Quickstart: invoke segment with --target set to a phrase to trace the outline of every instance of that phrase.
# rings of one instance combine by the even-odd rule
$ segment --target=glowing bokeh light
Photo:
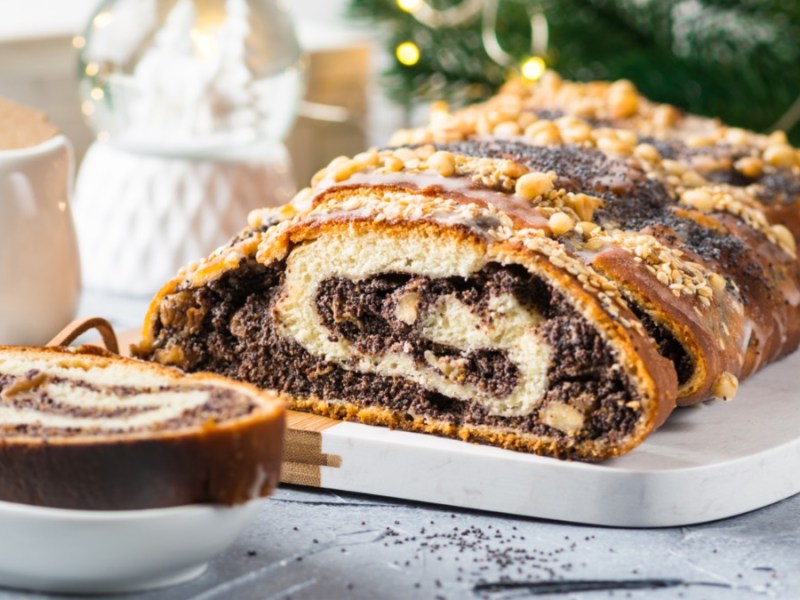
[[[546,63],[540,56],[533,56],[524,61],[521,66],[521,73],[524,78],[531,81],[538,81],[544,73],[546,69]]]
[[[412,66],[418,63],[420,58],[420,51],[418,46],[413,42],[407,41],[398,45],[395,53],[398,61],[405,66]]]

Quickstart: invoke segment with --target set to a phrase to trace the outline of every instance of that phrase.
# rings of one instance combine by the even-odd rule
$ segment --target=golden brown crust
[[[238,504],[270,493],[278,483],[285,425],[284,400],[272,393],[210,373],[187,375],[174,368],[116,356],[94,346],[84,346],[77,349],[0,346],[0,357],[52,359],[87,370],[118,364],[137,371],[156,374],[180,386],[206,384],[237,391],[258,407],[247,416],[225,422],[210,422],[189,429],[94,435],[51,436],[45,439],[17,435],[0,438],[0,500],[63,508],[101,510],[141,509],[199,503]]]
[[[343,400],[324,400],[317,398],[305,398],[293,397],[291,403],[291,408],[337,419],[387,427],[400,430],[437,435],[475,443],[490,445],[512,450],[533,453],[556,458],[575,459],[586,461],[601,461],[623,455],[639,444],[641,440],[633,437],[627,438],[624,443],[612,446],[589,440],[574,443],[569,440],[559,442],[551,438],[546,440],[511,428],[501,428],[470,424],[455,425],[449,422],[418,415],[404,415],[388,409],[374,406],[365,407]]]

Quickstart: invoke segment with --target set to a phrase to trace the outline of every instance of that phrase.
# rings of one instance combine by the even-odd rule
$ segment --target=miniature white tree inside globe
[[[302,87],[302,58],[295,31],[287,12],[274,0],[112,0],[102,3],[91,20],[83,41],[79,61],[82,110],[100,139],[110,139],[129,148],[150,151],[199,153],[266,140],[282,141],[294,121]]]

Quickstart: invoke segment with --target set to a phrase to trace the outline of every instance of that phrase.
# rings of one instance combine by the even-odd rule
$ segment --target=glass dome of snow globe
[[[96,9],[85,34],[74,41],[80,49],[79,70],[82,110],[100,140],[109,140],[130,149],[166,153],[195,154],[211,153],[248,145],[274,142],[280,144],[293,123],[302,92],[302,56],[292,20],[278,0],[106,0]]]

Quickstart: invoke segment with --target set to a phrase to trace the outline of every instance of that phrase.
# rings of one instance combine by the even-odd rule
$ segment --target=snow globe
[[[83,160],[76,184],[75,213],[86,287],[129,295],[152,294],[182,266],[207,254],[243,228],[250,209],[287,202],[294,190],[290,161],[283,140],[293,123],[302,92],[303,60],[291,18],[277,0],[107,0],[95,11],[84,36],[77,38],[82,111],[98,137]]]

